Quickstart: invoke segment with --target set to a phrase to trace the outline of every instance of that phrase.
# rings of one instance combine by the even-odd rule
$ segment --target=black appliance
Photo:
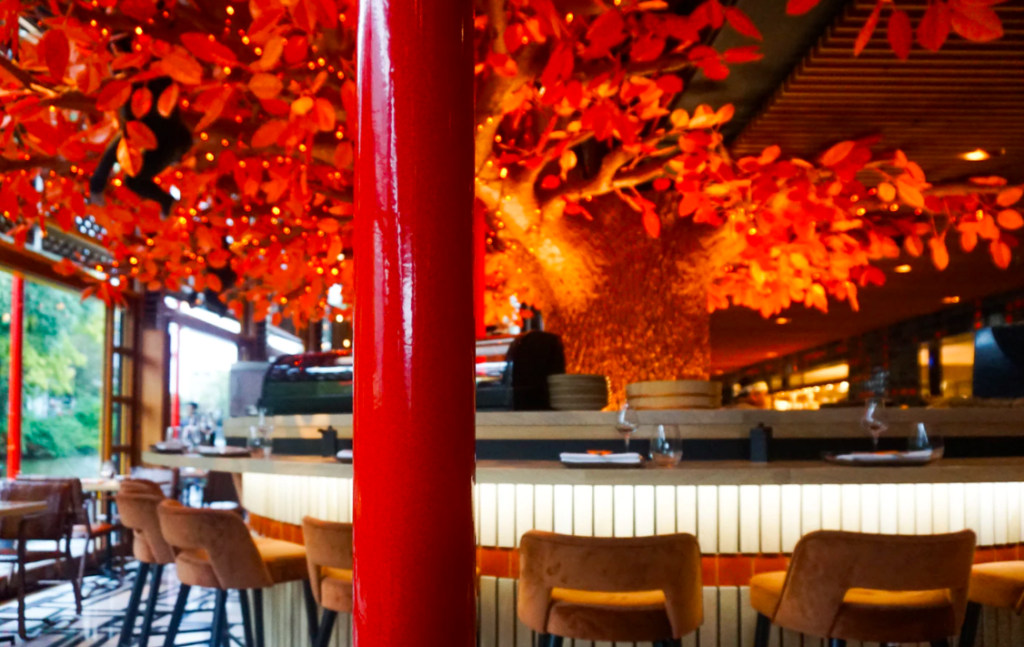
[[[973,376],[973,396],[980,398],[1024,398],[1024,324],[1012,324],[980,329],[975,333],[975,346]]]

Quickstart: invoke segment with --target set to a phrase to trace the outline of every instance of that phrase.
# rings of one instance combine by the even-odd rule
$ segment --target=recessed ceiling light
[[[783,317],[777,317],[775,321],[776,324],[783,325],[790,323],[790,319]]]
[[[961,158],[967,161],[983,161],[990,158],[990,154],[986,151],[980,148],[972,151],[966,152],[960,155]]]
[[[911,272],[912,268],[908,263],[903,265],[895,266],[894,270],[895,272],[903,274]]]
[[[960,302],[960,296],[947,296],[942,299],[943,304],[955,304]]]

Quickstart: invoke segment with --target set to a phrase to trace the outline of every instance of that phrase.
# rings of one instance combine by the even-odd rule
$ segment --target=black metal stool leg
[[[549,634],[538,634],[538,643],[539,647],[562,647],[563,641],[562,637]]]
[[[317,629],[319,622],[317,612],[317,608],[310,582],[304,579],[303,584],[308,629],[311,645],[316,644],[317,633]]]
[[[253,612],[255,623],[255,629],[256,647],[265,647],[263,608],[263,593],[262,589],[253,589]]]
[[[243,622],[244,640],[245,647],[255,647],[253,634],[252,621],[248,593],[244,588],[238,591]]]
[[[958,647],[974,647],[980,618],[981,605],[974,602],[969,602],[966,608],[965,618],[962,626],[958,643]]]
[[[331,639],[334,626],[337,615],[337,612],[326,609],[324,609],[322,616],[320,625],[314,645],[314,647],[328,647]]]
[[[227,590],[217,590],[216,592],[214,612],[210,630],[211,634],[210,647],[221,647],[223,636],[222,629],[223,621],[226,611]]]
[[[829,641],[829,647],[846,647],[846,640],[835,638],[830,638]]]
[[[188,597],[191,586],[182,584],[180,587],[177,598],[175,603],[165,639],[164,647],[172,647],[181,624],[187,603]]]
[[[146,581],[150,566],[148,563],[140,562],[126,611],[118,644],[118,647],[127,647],[131,642],[134,626],[142,596],[142,591]]]
[[[770,638],[771,626],[771,620],[766,616],[759,613],[757,616],[757,622],[755,627],[754,642],[754,647],[768,647]]]
[[[153,568],[148,599],[139,643],[141,647],[147,647],[151,633],[153,621],[156,609],[158,596],[164,569],[164,565],[158,564]]]

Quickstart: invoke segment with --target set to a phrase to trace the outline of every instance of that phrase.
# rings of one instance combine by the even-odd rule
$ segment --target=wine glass
[[[616,426],[616,430],[625,437],[625,452],[629,452],[630,437],[636,431],[640,424],[638,411],[625,402],[620,410],[618,416]]]
[[[681,431],[678,425],[668,425],[657,425],[657,433],[651,444],[651,459],[655,467],[676,467],[683,456]]]
[[[862,429],[869,433],[872,439],[873,446],[873,450],[878,452],[879,438],[882,433],[888,429],[888,416],[886,412],[884,399],[879,397],[872,397],[867,400],[864,413],[860,422]]]

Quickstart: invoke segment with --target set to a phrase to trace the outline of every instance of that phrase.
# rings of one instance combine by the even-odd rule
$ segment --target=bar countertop
[[[684,461],[677,468],[665,469],[652,468],[608,469],[568,468],[556,461],[479,461],[475,477],[479,483],[574,485],[774,485],[799,484],[932,483],[1013,482],[1024,480],[1024,457],[997,457],[993,458],[945,459],[924,466],[902,467],[887,466],[867,467],[842,466],[820,461],[789,461],[761,464],[744,461]],[[349,479],[353,476],[352,465],[339,463],[329,458],[301,456],[277,456],[271,459],[206,457],[191,455],[174,455],[145,452],[142,459],[148,464],[238,473],[252,473]]]

